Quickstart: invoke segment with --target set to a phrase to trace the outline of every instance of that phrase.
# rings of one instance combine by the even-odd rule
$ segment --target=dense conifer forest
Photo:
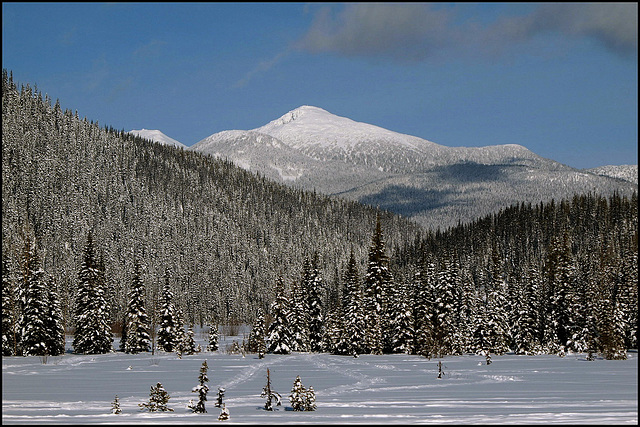
[[[3,354],[59,354],[62,331],[74,333],[74,352],[101,353],[109,351],[113,333],[122,333],[121,350],[133,353],[157,348],[167,351],[192,352],[192,330],[185,331],[183,325],[222,325],[243,322],[254,326],[245,350],[258,352],[324,351],[354,356],[364,353],[414,353],[430,357],[471,352],[489,356],[510,351],[524,354],[577,352],[600,353],[609,358],[625,358],[627,348],[637,348],[637,196],[587,194],[548,203],[506,207],[500,212],[445,230],[425,230],[404,218],[360,204],[285,187],[208,156],[151,142],[79,117],[30,86],[18,86],[6,69],[2,74],[2,216]]]

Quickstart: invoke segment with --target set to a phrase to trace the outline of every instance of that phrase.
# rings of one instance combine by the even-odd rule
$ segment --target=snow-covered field
[[[534,424],[562,423],[579,424],[638,424],[638,352],[632,351],[627,361],[585,360],[585,354],[565,356],[492,356],[493,364],[486,365],[483,357],[471,355],[441,358],[444,375],[438,380],[438,360],[406,355],[362,356],[358,358],[320,354],[267,355],[263,360],[252,354],[232,355],[220,352],[203,352],[180,359],[173,353],[131,355],[116,353],[95,356],[67,354],[48,358],[46,365],[37,357],[2,357],[2,423],[65,424],[114,423],[130,424],[147,423],[184,424],[218,422],[219,409],[214,406],[218,386],[226,388],[225,403],[230,412],[228,423],[259,424],[351,424],[355,423],[398,424],[478,424],[501,423]],[[306,388],[312,386],[316,392],[317,410],[312,412],[292,412],[288,397],[297,374]],[[194,414],[186,407],[190,399],[198,400],[191,389],[197,385],[200,366],[207,359],[210,390],[206,414]],[[171,396],[168,406],[175,412],[156,413],[142,412],[138,404],[148,401],[150,388],[160,381]],[[271,371],[272,388],[283,396],[283,405],[271,413],[262,409],[266,399],[259,397],[266,382],[267,367]],[[110,413],[115,394],[119,397],[122,413],[118,415]],[[221,339],[220,346],[223,350],[232,342],[232,338]]]

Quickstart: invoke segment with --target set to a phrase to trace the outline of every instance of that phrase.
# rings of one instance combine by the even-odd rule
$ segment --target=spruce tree
[[[194,413],[206,413],[205,403],[207,400],[207,395],[209,388],[207,384],[206,384],[209,380],[207,375],[208,367],[206,359],[202,364],[198,378],[199,384],[191,390],[193,391],[191,392],[198,393],[198,403],[190,407]]]
[[[106,285],[104,277],[104,265],[97,260],[92,234],[89,232],[78,277],[78,284],[75,309],[75,328],[73,344],[75,353],[94,354],[107,353],[111,351],[113,338],[108,318],[109,308],[106,296]]]
[[[382,354],[384,345],[383,326],[385,321],[384,316],[386,308],[386,303],[384,291],[389,287],[392,280],[392,276],[388,269],[388,258],[385,252],[385,244],[382,231],[380,219],[378,214],[375,230],[369,252],[367,272],[365,276],[364,296],[363,297],[364,323],[366,326],[364,343],[365,351],[374,354]]]
[[[290,320],[291,336],[291,350],[298,352],[305,352],[310,350],[310,333],[309,326],[310,314],[307,309],[307,293],[301,282],[295,281],[291,286],[290,300],[291,304],[290,309],[291,316]]]
[[[112,403],[112,413],[115,414],[121,414],[122,411],[120,406],[120,402],[118,396],[116,395],[113,402]]]
[[[268,336],[269,346],[267,351],[277,354],[287,354],[291,353],[291,332],[289,322],[290,316],[290,312],[289,308],[290,304],[285,292],[283,279],[279,277],[276,288],[276,298],[271,307],[271,314],[273,318],[273,322],[269,325]]]
[[[272,389],[271,386],[270,371],[267,367],[267,382],[263,389],[262,394],[261,392],[261,397],[266,398],[264,409],[268,411],[273,411],[273,405],[275,400],[276,407],[281,405],[281,395]]]
[[[48,312],[46,316],[45,326],[47,330],[47,338],[46,347],[47,345],[49,355],[54,356],[60,355],[65,353],[65,332],[63,322],[64,321],[60,304],[60,302],[53,277],[50,277],[48,281],[47,299],[48,307]]]
[[[49,350],[46,345],[48,339],[47,320],[45,316],[48,311],[47,285],[45,279],[45,273],[39,264],[40,262],[36,247],[35,242],[27,238],[23,255],[23,278],[24,299],[20,322],[21,349],[23,355],[28,356],[32,355],[39,356],[50,355]]]
[[[177,326],[175,322],[175,312],[173,300],[173,295],[169,281],[170,272],[168,269],[165,273],[165,280],[162,292],[161,307],[161,318],[158,333],[158,345],[161,350],[167,352],[174,352],[178,336]]]
[[[259,358],[262,358],[266,352],[265,336],[266,332],[265,320],[263,311],[259,308],[250,333],[248,343],[248,348],[250,352],[254,352],[258,354]]]
[[[135,261],[132,288],[128,295],[129,301],[126,317],[126,340],[124,349],[126,353],[136,353],[149,351],[151,341],[149,333],[149,319],[146,313],[145,304],[145,286],[141,276],[139,263]]]
[[[344,347],[344,353],[351,355],[356,355],[363,352],[363,343],[365,332],[365,326],[363,322],[363,300],[355,256],[352,249],[343,279],[344,287],[342,307],[343,333],[341,337],[343,344],[338,347]]]
[[[324,328],[323,309],[321,294],[324,287],[321,276],[318,269],[318,258],[316,253],[313,262],[306,260],[304,266],[303,291],[306,292],[306,310],[308,317],[308,332],[309,350],[315,352],[322,351],[323,347]]]
[[[175,411],[167,406],[170,396],[168,392],[164,388],[162,384],[159,382],[154,386],[150,387],[150,397],[148,402],[142,403],[138,405],[143,409],[152,412],[171,412]]]
[[[305,411],[305,404],[306,390],[302,384],[300,376],[297,376],[293,384],[289,397],[292,407],[294,411]]]
[[[217,351],[219,348],[219,336],[218,338],[219,332],[217,322],[212,320],[209,325],[208,344],[206,348],[207,351]]]
[[[10,356],[16,354],[17,346],[17,338],[16,334],[18,310],[17,309],[18,304],[17,291],[9,265],[9,261],[3,252],[2,263],[2,356]]]

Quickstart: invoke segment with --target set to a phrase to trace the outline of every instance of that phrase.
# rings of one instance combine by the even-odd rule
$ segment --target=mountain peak
[[[163,144],[170,145],[177,147],[187,148],[186,146],[180,142],[174,139],[169,137],[159,130],[150,130],[145,128],[138,130],[132,130],[128,132],[140,137],[156,142]]]

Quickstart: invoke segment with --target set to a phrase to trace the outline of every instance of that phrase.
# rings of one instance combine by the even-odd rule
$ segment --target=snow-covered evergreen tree
[[[120,402],[118,396],[116,395],[113,402],[112,403],[112,413],[115,414],[121,414],[122,412],[120,405]]]
[[[16,285],[9,264],[8,258],[3,253],[2,262],[2,356],[10,356],[17,353],[17,331],[18,301]]]
[[[181,353],[189,355],[192,355],[196,353],[197,349],[195,341],[193,327],[189,326],[186,332],[182,337],[182,341],[180,345]]]
[[[297,376],[293,384],[289,397],[292,407],[294,411],[305,411],[305,402],[306,390],[302,384],[300,376]]]
[[[310,337],[309,324],[310,317],[307,308],[307,293],[305,288],[303,287],[304,283],[296,281],[292,284],[290,295],[290,310],[291,316],[290,320],[291,338],[291,351],[304,352],[309,351],[310,348],[309,335]]]
[[[274,391],[271,387],[270,371],[267,367],[267,382],[263,389],[262,394],[261,392],[261,397],[266,398],[264,409],[268,411],[273,411],[274,399],[276,406],[281,406],[281,396],[278,392]]]
[[[217,351],[219,348],[219,331],[217,323],[213,320],[209,324],[208,343],[206,349],[208,351]]]
[[[142,403],[138,405],[143,409],[152,412],[171,412],[175,411],[167,406],[170,396],[168,392],[164,388],[162,384],[159,381],[156,386],[152,386],[150,390],[150,397],[148,402]]]
[[[75,328],[73,344],[75,353],[94,354],[101,354],[110,352],[112,348],[113,337],[108,316],[110,309],[107,302],[104,269],[104,265],[98,261],[95,251],[92,232],[89,232],[78,277],[78,283],[75,308]]]
[[[229,419],[230,417],[230,413],[228,409],[227,407],[226,409],[226,404],[223,404],[221,411],[218,417],[218,420],[221,421],[225,421]]]
[[[414,320],[415,320],[413,345],[414,349],[414,353],[430,358],[434,355],[434,306],[436,279],[436,265],[431,259],[423,261],[423,266],[414,279]]]
[[[145,286],[142,280],[139,263],[135,261],[132,288],[128,295],[129,301],[126,317],[126,340],[124,350],[127,353],[136,353],[149,351],[151,342],[149,331],[150,326],[145,307]]]
[[[165,273],[165,282],[162,290],[161,305],[161,318],[158,333],[158,345],[161,350],[167,352],[174,352],[178,337],[178,333],[177,329],[181,326],[175,324],[175,312],[173,299],[174,297],[169,281],[170,277],[170,271],[167,269]]]
[[[519,304],[515,305],[515,318],[513,335],[514,349],[517,354],[523,354],[528,355],[535,354],[541,351],[541,345],[539,341],[540,332],[538,327],[539,325],[539,311],[538,304],[541,281],[540,275],[538,271],[535,267],[531,267],[523,276],[521,287],[524,291],[520,295]]]
[[[217,397],[215,406],[221,408],[219,407],[223,407],[223,401],[226,390],[226,389],[222,387],[218,387]]]
[[[362,292],[355,256],[352,249],[350,256],[343,278],[344,288],[342,306],[342,314],[343,332],[341,336],[342,343],[337,346],[343,348],[345,353],[350,355],[363,353],[363,348],[362,346],[364,338],[363,309]]]
[[[202,364],[199,375],[198,380],[199,382],[197,386],[192,389],[192,392],[198,393],[198,403],[190,407],[194,413],[207,413],[205,403],[207,400],[207,394],[210,389],[206,383],[210,380],[207,375],[208,367],[206,359]]]
[[[261,308],[259,308],[250,333],[248,341],[248,351],[253,352],[258,354],[260,358],[266,353],[266,347],[265,340],[266,328],[264,314]]]
[[[318,269],[317,255],[312,263],[306,262],[304,268],[307,269],[304,276],[303,288],[306,293],[306,309],[308,314],[309,350],[315,352],[322,351],[324,346],[323,342],[324,332],[323,306],[321,296],[322,291],[324,287],[321,276]]]
[[[267,351],[277,354],[287,354],[291,353],[291,332],[289,323],[290,315],[290,303],[285,293],[284,281],[279,277],[276,287],[276,298],[271,307],[271,313],[273,320],[269,326],[268,335],[269,346]]]
[[[368,265],[364,283],[364,288],[363,303],[365,331],[364,348],[365,352],[376,354],[382,354],[384,343],[384,315],[386,308],[386,302],[384,292],[390,285],[389,284],[392,280],[392,276],[388,268],[388,258],[385,252],[385,244],[381,226],[380,215],[377,218],[375,231],[373,235],[368,258]]]
[[[394,307],[393,313],[394,315],[391,325],[392,329],[390,334],[389,351],[393,353],[404,353],[409,354],[414,345],[412,343],[414,335],[413,324],[413,311],[408,300],[408,294],[406,285],[399,285],[393,294],[393,298],[389,304]]]
[[[27,356],[31,355],[42,356],[50,354],[46,344],[48,340],[47,320],[45,317],[48,312],[47,284],[45,280],[45,273],[41,266],[35,242],[27,238],[25,245],[25,249],[23,253],[23,278],[24,299],[20,322],[21,349],[23,355]]]
[[[547,267],[549,298],[549,305],[546,322],[545,339],[547,347],[553,352],[568,350],[575,350],[571,344],[571,337],[575,334],[576,322],[574,285],[575,269],[573,263],[568,233],[564,232],[563,237],[554,239],[549,255]]]
[[[64,354],[65,350],[65,338],[64,321],[56,287],[53,277],[49,277],[47,293],[47,304],[48,312],[46,316],[45,326],[47,330],[47,336],[48,338],[46,343],[49,355],[54,356]]]

